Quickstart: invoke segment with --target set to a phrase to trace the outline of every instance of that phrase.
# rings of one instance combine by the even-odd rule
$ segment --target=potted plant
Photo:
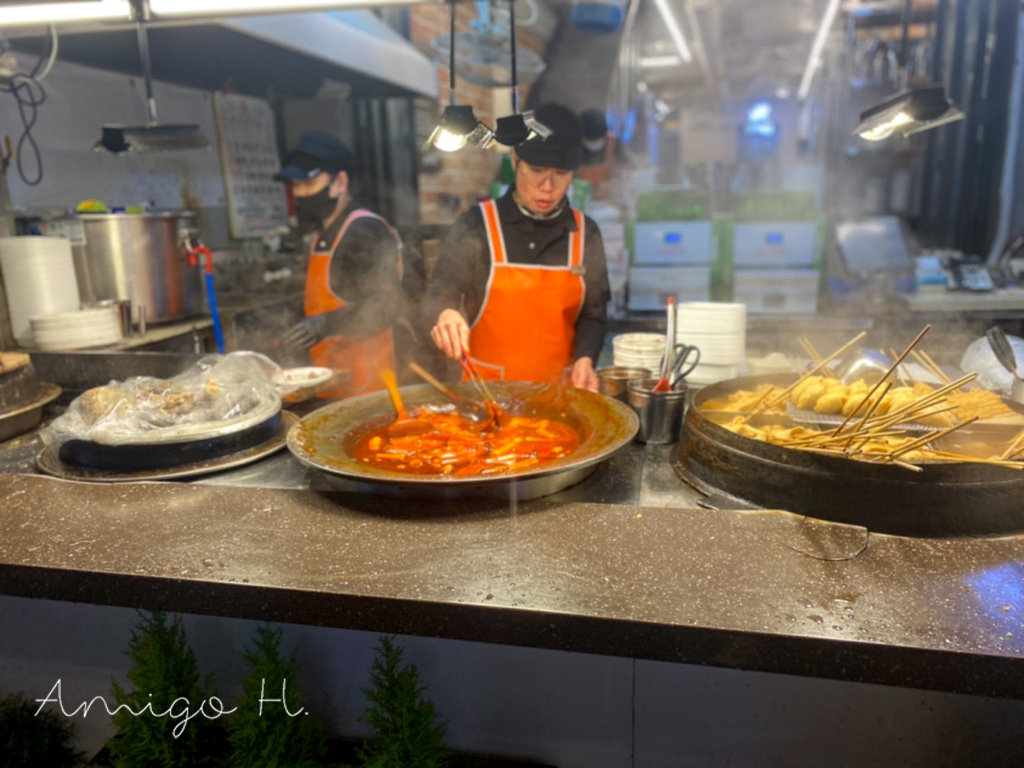
[[[22,694],[11,694],[0,699],[0,768],[76,768],[83,765],[85,755],[74,747],[74,724],[57,714],[47,711],[37,713],[38,705]]]
[[[283,659],[280,652],[281,631],[264,626],[257,629],[251,648],[246,648],[243,654],[248,670],[243,686],[243,695],[237,709],[228,719],[229,737],[231,748],[230,767],[237,768],[312,768],[324,765],[322,760],[326,752],[326,737],[304,708],[296,686],[300,668],[294,654]]]
[[[188,642],[179,616],[169,620],[163,611],[141,615],[139,625],[133,630],[127,655],[132,659],[133,665],[127,676],[133,688],[126,691],[115,679],[112,684],[112,694],[118,705],[126,705],[111,717],[118,734],[109,745],[112,765],[116,768],[185,768],[218,764],[215,755],[223,754],[224,730],[221,721],[200,714],[187,719],[182,713],[186,702],[190,714],[210,700],[211,678],[201,679],[195,655]]]
[[[364,768],[439,768],[446,765],[451,752],[444,744],[447,726],[440,720],[434,704],[423,696],[425,689],[421,682],[418,669],[412,664],[403,664],[404,649],[394,644],[393,638],[385,636],[380,639],[371,674],[371,687],[363,690],[369,704],[360,721],[373,728],[374,734],[358,752]]]

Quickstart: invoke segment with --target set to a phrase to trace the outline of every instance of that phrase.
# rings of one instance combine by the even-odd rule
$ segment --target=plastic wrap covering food
[[[1013,383],[1013,375],[998,361],[986,337],[982,337],[969,344],[962,357],[960,366],[963,371],[977,374],[977,384],[988,389],[1010,392]],[[1024,339],[1015,336],[1007,335],[1009,341],[1017,362],[1018,374],[1024,370]]]
[[[67,411],[41,432],[45,444],[59,446],[72,439],[85,440],[110,445],[162,443],[198,439],[245,428],[272,417],[280,410],[279,384],[281,373],[277,365],[262,355],[249,352],[239,352],[222,356],[212,355],[203,358],[186,371],[171,379],[136,377],[88,390],[71,403]]]

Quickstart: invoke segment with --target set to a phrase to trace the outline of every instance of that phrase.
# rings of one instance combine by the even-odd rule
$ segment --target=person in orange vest
[[[357,166],[350,148],[334,136],[311,130],[304,134],[275,178],[290,184],[301,231],[315,232],[308,261],[304,303],[305,318],[286,332],[282,340],[288,347],[308,349],[312,364],[333,369],[344,374],[338,387],[322,394],[327,397],[346,397],[384,389],[380,371],[396,368],[392,327],[403,306],[401,241],[385,219],[360,205],[351,194],[351,178]]]
[[[450,229],[427,289],[424,317],[436,318],[430,338],[447,357],[458,360],[464,350],[486,379],[568,383],[582,389],[597,390],[595,363],[603,345],[607,324],[606,306],[610,295],[604,249],[599,229],[593,221],[568,205],[567,194],[582,157],[581,129],[577,116],[565,106],[545,103],[534,110],[536,119],[553,131],[546,139],[535,135],[514,149],[515,183],[501,199],[485,202],[464,213]]]

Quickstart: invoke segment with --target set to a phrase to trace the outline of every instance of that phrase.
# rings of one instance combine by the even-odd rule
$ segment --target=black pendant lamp
[[[445,109],[438,124],[428,139],[428,144],[443,152],[454,152],[468,145],[487,148],[494,142],[494,132],[475,117],[472,105],[456,105],[455,70],[456,18],[456,4],[451,0],[450,37],[449,41],[450,53],[450,103]]]
[[[896,133],[907,136],[944,125],[964,118],[965,113],[947,98],[945,89],[940,83],[923,87],[907,88],[862,113],[855,133],[867,141],[881,141]],[[902,43],[900,51],[900,79],[904,82],[907,69],[909,30],[912,13],[912,0],[905,1],[902,25]]]

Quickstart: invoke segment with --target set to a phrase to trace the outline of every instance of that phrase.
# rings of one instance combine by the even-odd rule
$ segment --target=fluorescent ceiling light
[[[640,66],[643,68],[666,68],[673,67],[683,64],[682,59],[676,55],[658,55],[654,56],[640,57]]]
[[[930,86],[925,88],[910,89],[896,94],[877,106],[862,113],[860,123],[855,132],[867,141],[880,141],[897,132],[907,136],[964,118],[964,113],[947,99],[943,86]]]
[[[150,10],[155,17],[210,16],[255,14],[279,12],[296,12],[391,5],[408,5],[410,0],[168,0],[150,0]]]
[[[681,58],[684,63],[688,63],[692,62],[693,58],[692,54],[687,44],[677,21],[671,11],[668,5],[668,0],[654,0],[656,6],[675,44]],[[838,0],[834,0],[837,4]]]
[[[20,4],[12,6],[0,7],[0,27],[82,21],[131,20],[131,9],[128,0],[80,0],[73,2],[55,2]]]
[[[820,64],[820,58],[840,5],[840,0],[830,0],[824,16],[812,46],[811,52],[798,90],[798,99],[802,100],[807,97],[816,71]]]

